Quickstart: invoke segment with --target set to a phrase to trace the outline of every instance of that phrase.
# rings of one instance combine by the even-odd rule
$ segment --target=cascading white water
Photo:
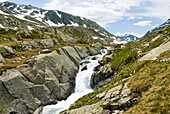
[[[79,70],[79,71],[76,78],[76,83],[75,92],[70,95],[66,100],[60,101],[55,105],[53,105],[45,106],[43,110],[43,114],[57,114],[61,111],[70,108],[68,107],[76,101],[76,100],[85,95],[93,91],[93,90],[90,86],[90,79],[93,72],[93,70],[98,64],[99,66],[98,60],[92,60],[93,57],[96,57],[97,59],[101,57],[105,54],[106,54],[107,50],[106,49],[102,49],[101,52],[103,54],[99,54],[94,56],[90,56],[86,58],[83,60],[81,61],[87,61],[87,60],[91,63],[87,63],[87,70],[85,70],[81,71],[82,67],[81,64]]]

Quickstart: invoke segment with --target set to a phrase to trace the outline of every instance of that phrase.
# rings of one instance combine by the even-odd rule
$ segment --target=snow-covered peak
[[[123,34],[125,35],[116,36],[121,39],[129,42],[130,41],[136,41],[140,39],[140,38],[137,37],[133,35],[129,34]]]

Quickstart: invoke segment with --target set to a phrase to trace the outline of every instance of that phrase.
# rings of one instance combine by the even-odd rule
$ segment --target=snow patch
[[[79,25],[78,24],[71,21],[69,21],[73,24],[70,25],[73,26],[79,27]]]
[[[57,12],[59,11],[55,11],[57,15],[61,18],[63,16]]]
[[[87,27],[84,23],[83,26],[84,28],[88,28]]]
[[[59,26],[53,22],[49,20],[48,21],[44,21],[50,26]]]
[[[0,28],[6,28],[1,24],[0,24]]]
[[[91,37],[94,39],[98,39],[100,37],[95,36]]]
[[[28,26],[26,27],[30,30],[33,30],[34,28],[30,26]]]
[[[12,29],[17,30],[18,30],[18,27],[15,27]]]
[[[6,13],[0,10],[0,14],[8,15],[10,15]]]
[[[114,39],[114,43],[117,44],[126,44],[127,42],[127,41],[115,40]]]

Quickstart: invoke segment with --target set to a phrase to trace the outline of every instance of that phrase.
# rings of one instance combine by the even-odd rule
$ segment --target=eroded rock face
[[[0,109],[0,111],[9,113],[12,112],[22,114],[22,113],[26,114],[33,113],[38,107],[50,104],[55,104],[58,102],[56,101],[64,100],[74,91],[76,74],[77,74],[80,60],[85,57],[89,55],[95,53],[90,53],[90,49],[91,50],[95,51],[97,49],[81,47],[76,46],[72,47],[71,46],[67,46],[67,47],[60,48],[58,51],[54,51],[50,53],[46,54],[42,54],[38,55],[35,59],[31,59],[29,60],[24,64],[20,66],[19,65],[16,69],[6,70],[8,71],[1,76],[0,77],[0,89],[3,91],[0,91],[1,99],[2,102],[6,102],[5,106],[4,104],[0,102],[0,107],[3,107],[3,110]],[[3,99],[8,96],[9,100]],[[96,51],[95,55],[98,52]]]

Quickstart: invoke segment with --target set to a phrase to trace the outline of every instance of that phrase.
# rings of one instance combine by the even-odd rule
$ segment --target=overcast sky
[[[14,2],[20,4],[31,4],[31,5],[47,9],[53,9],[58,10],[69,13],[75,15],[81,16],[92,20],[96,22],[110,32],[117,35],[120,34],[130,33],[134,35],[141,36],[154,27],[161,24],[169,18],[170,18],[170,0],[0,0],[1,2],[6,1]]]

